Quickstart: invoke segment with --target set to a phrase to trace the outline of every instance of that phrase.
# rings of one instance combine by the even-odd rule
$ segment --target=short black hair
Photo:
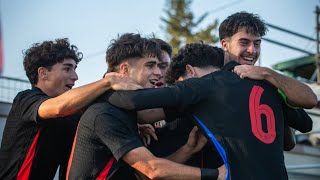
[[[172,55],[173,50],[171,45],[163,40],[161,39],[156,38],[152,38],[152,40],[153,40],[159,44],[161,49],[162,50],[168,53],[169,57],[173,56]]]
[[[120,36],[119,35],[117,39],[112,40],[112,42],[107,49],[106,54],[106,60],[108,64],[108,72],[117,72],[118,70],[118,66],[123,62],[128,59],[135,58],[141,58],[147,56],[159,57],[158,58],[159,60],[161,56],[161,52],[160,45],[154,41],[150,39],[144,38],[139,34],[129,33],[127,33]]]
[[[260,15],[250,13],[243,11],[242,12],[238,12],[229,16],[220,24],[219,29],[219,36],[220,40],[230,37],[237,33],[240,29],[245,28],[249,34],[261,36],[261,37],[265,35],[268,30],[265,23],[259,16]]]
[[[224,65],[224,51],[220,48],[206,44],[205,44],[201,42],[199,43],[194,43],[188,44],[184,47],[179,50],[178,54],[175,55],[172,59],[172,61],[169,67],[165,79],[166,83],[171,84],[173,84],[180,77],[185,75],[186,73],[186,65],[188,64],[192,66],[201,68],[211,66],[215,67],[220,68]]]

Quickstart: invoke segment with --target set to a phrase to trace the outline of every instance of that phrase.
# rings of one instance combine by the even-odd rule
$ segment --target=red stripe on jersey
[[[97,180],[105,180],[108,174],[113,163],[115,159],[116,158],[112,157],[109,162],[108,162],[106,166],[100,174],[96,179]]]
[[[76,142],[76,139],[78,131],[79,123],[78,123],[76,132],[73,143],[72,148],[72,150],[69,158],[67,170],[66,175],[66,180],[68,180],[70,168],[71,168],[72,161],[74,153],[75,146]]]
[[[19,171],[17,176],[17,180],[25,180],[29,178],[30,173],[36,149],[36,147],[40,133],[40,130],[39,130],[36,135],[30,147],[22,165]]]

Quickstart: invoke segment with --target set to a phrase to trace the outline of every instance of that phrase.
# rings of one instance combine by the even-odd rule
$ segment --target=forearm
[[[139,111],[137,113],[138,119],[138,123],[143,124],[151,124],[157,122],[157,121],[165,119],[165,114],[162,108],[157,108],[155,109],[150,109]]]
[[[193,154],[192,150],[187,147],[185,145],[181,147],[177,150],[177,151],[165,158],[167,159],[174,162],[182,164],[186,162]]]
[[[104,78],[104,79],[97,81],[93,83],[76,88],[68,91],[58,96],[47,100],[40,105],[38,112],[41,118],[46,119],[66,116],[74,113],[78,111],[82,108],[86,106],[107,90],[111,89],[111,84],[109,79]]]
[[[262,68],[263,73],[266,81],[267,80],[268,81],[276,87],[281,90],[286,94],[288,103],[293,106],[297,107],[306,108],[313,108],[317,103],[317,97],[310,87],[305,84],[294,79],[289,77],[287,77],[267,68]]]
[[[108,97],[108,101],[112,104],[118,107],[130,110],[141,110],[155,108],[176,108],[180,112],[194,104],[198,102],[207,98],[208,94],[210,94],[210,88],[207,88],[209,81],[205,79],[197,78],[192,78],[178,83],[174,86],[162,88],[144,89],[133,91],[117,91],[112,94]]]
[[[150,166],[147,168],[151,171],[147,171],[146,174],[150,179],[155,179],[174,180],[200,180],[201,178],[201,173],[200,168],[191,167],[176,163],[172,162],[171,161],[159,158],[156,158],[151,161],[150,160],[146,166]]]
[[[200,168],[191,167],[180,164],[164,159],[153,156],[151,152],[144,147],[140,147],[130,151],[121,158],[129,165],[145,175],[150,179],[179,180],[201,180],[201,173]],[[213,178],[218,174],[214,174],[211,179],[215,179]],[[212,169],[212,173],[213,172],[217,173],[217,171]]]

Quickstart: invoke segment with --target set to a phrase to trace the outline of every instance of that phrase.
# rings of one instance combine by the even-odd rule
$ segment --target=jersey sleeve
[[[42,103],[46,100],[51,98],[40,91],[26,91],[24,92],[19,94],[15,100],[19,102],[13,103],[20,106],[21,113],[21,117],[25,118],[24,119],[29,121],[30,120],[35,122],[39,122],[38,111],[39,108]]]
[[[298,108],[292,108],[284,105],[283,110],[284,114],[284,118],[288,125],[293,128],[300,131],[300,132],[304,133],[308,132],[312,130],[313,122],[309,115],[302,109]]]
[[[130,119],[121,115],[117,114],[117,116],[105,113],[100,115],[96,117],[95,124],[95,131],[100,140],[108,147],[116,159],[118,160],[124,155],[131,150],[139,147],[143,146],[140,138],[138,134],[137,126],[136,122],[132,119]]]
[[[108,96],[107,99],[110,103],[118,107],[131,110],[141,110],[155,108],[172,108],[182,112],[186,109],[190,107],[198,102],[207,98],[208,93],[210,93],[210,88],[206,88],[209,82],[207,78],[193,78],[180,82],[173,86],[161,88],[143,89],[132,91],[115,91]]]

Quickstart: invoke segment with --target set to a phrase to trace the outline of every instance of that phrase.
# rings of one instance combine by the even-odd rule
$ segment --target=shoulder
[[[18,93],[15,98],[14,101],[18,101],[31,100],[36,100],[47,99],[51,98],[40,90],[36,89],[27,89],[29,90],[25,90]]]

